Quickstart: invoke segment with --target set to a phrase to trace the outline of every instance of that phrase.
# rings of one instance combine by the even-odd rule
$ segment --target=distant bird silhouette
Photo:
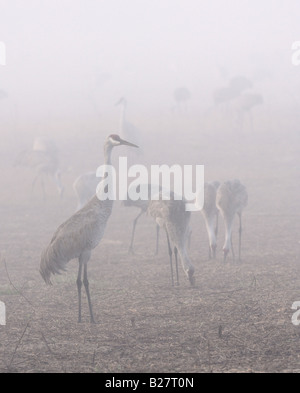
[[[189,229],[189,225],[191,213],[185,210],[185,206],[186,204],[184,200],[175,200],[175,195],[172,191],[170,200],[163,200],[163,194],[162,190],[159,194],[159,200],[151,200],[148,209],[150,215],[155,219],[157,224],[166,231],[170,261],[172,285],[174,285],[172,254],[173,254],[171,245],[173,245],[175,258],[177,284],[179,284],[178,263],[178,252],[180,257],[183,269],[189,280],[192,286],[195,284],[194,269],[187,251],[187,246],[188,237],[190,233]]]
[[[253,87],[253,83],[247,78],[242,76],[236,76],[238,77],[230,78],[228,86],[217,89],[214,91],[213,96],[214,104],[216,105],[224,103],[227,103],[235,99],[241,95],[244,91]]]
[[[31,168],[35,170],[36,175],[32,183],[32,193],[36,183],[40,178],[44,200],[46,196],[44,183],[44,179],[49,176],[53,178],[59,193],[60,197],[62,197],[64,189],[61,180],[61,172],[59,166],[58,150],[55,144],[51,139],[43,138],[39,137],[34,140],[33,147],[32,149],[26,150],[20,153],[15,161],[15,166],[22,166]]]
[[[216,200],[217,190],[220,184],[218,181],[213,182],[205,183],[204,188],[204,204],[203,208],[201,212],[205,221],[207,231],[209,240],[209,258],[210,260],[213,256],[214,260],[216,256],[217,243],[218,225],[218,210],[216,204]]]
[[[224,255],[224,261],[225,263],[228,254],[232,249],[233,257],[235,258],[232,242],[232,229],[235,215],[237,214],[239,218],[239,260],[241,260],[241,249],[242,227],[242,215],[243,209],[247,206],[248,200],[248,196],[246,188],[239,180],[235,180],[231,181],[227,181],[219,186],[217,193],[216,200],[217,206],[221,213],[224,219],[225,225],[225,241],[223,249]]]
[[[80,210],[59,226],[47,248],[43,252],[41,257],[40,272],[44,280],[47,284],[51,284],[51,275],[59,273],[64,270],[68,262],[73,259],[78,258],[79,264],[79,268],[77,282],[79,309],[78,314],[78,322],[82,321],[81,308],[82,271],[83,269],[83,282],[87,295],[91,320],[91,323],[95,323],[90,295],[87,268],[88,261],[90,260],[92,250],[99,244],[104,234],[107,223],[112,211],[113,205],[113,200],[101,198],[107,191],[106,179],[105,177],[99,185],[96,195]],[[137,147],[137,146],[120,138],[118,135],[111,135],[105,140],[104,149],[105,165],[111,165],[111,154],[114,147],[122,145]]]
[[[241,131],[243,128],[244,124],[245,116],[248,115],[250,122],[250,128],[252,132],[253,130],[253,118],[252,111],[255,106],[258,106],[263,104],[264,100],[263,101],[263,96],[260,94],[244,93],[238,98],[237,105],[237,126]]]
[[[187,103],[191,98],[191,94],[188,88],[184,87],[179,87],[174,90],[173,95],[175,102],[176,102],[176,106],[179,111],[183,109],[186,111],[187,109]]]

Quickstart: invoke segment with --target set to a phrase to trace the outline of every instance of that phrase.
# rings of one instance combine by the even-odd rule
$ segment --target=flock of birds
[[[65,270],[68,262],[78,258],[79,264],[77,281],[78,299],[78,321],[82,322],[81,303],[81,296],[82,284],[85,289],[88,301],[91,323],[95,323],[89,287],[88,274],[88,264],[92,252],[100,242],[104,234],[107,223],[112,212],[113,200],[99,198],[99,194],[104,191],[105,179],[96,178],[96,173],[92,171],[82,175],[75,180],[73,187],[78,199],[77,211],[56,230],[49,245],[44,250],[41,257],[40,270],[41,275],[47,284],[51,284],[51,276],[60,273]],[[147,212],[152,216],[156,223],[156,255],[158,251],[159,229],[165,230],[167,239],[172,285],[174,285],[173,256],[175,260],[176,278],[176,284],[179,285],[178,259],[180,259],[183,270],[191,285],[195,284],[195,270],[189,255],[190,224],[191,212],[186,211],[186,201],[175,198],[175,194],[171,191],[171,197],[168,201],[163,196],[164,191],[160,189],[158,198],[145,201],[128,199],[122,203],[128,207],[138,207],[140,211],[133,223],[129,252],[133,253],[133,246],[136,226],[140,217]],[[247,204],[248,197],[246,188],[238,179],[221,184],[218,182],[204,183],[204,205],[201,212],[205,221],[209,240],[209,258],[216,258],[219,211],[223,217],[225,225],[224,263],[230,251],[235,258],[232,240],[232,232],[235,215],[239,216],[239,261],[241,257],[242,221],[242,213]],[[58,164],[57,148],[51,141],[41,138],[36,138],[32,150],[22,152],[18,158],[16,164],[32,167],[36,169],[36,175],[33,186],[40,177],[44,191],[43,179],[45,175],[49,175],[53,178],[61,196],[63,192]],[[133,143],[128,141],[122,136],[129,133],[131,124],[127,125],[125,117],[126,99],[121,99],[117,104],[122,105],[121,128],[121,136],[114,134],[107,137],[104,143],[104,165],[110,165],[112,150],[118,146],[126,146],[131,149],[138,149],[135,137]],[[149,195],[152,185],[148,185]]]

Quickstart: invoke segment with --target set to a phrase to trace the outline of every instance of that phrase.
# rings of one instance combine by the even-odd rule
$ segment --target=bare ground
[[[195,213],[192,218],[192,241],[190,253],[196,272],[196,286],[192,289],[180,269],[180,287],[171,287],[168,257],[165,238],[161,234],[159,255],[154,257],[155,226],[150,217],[142,217],[138,227],[134,257],[127,254],[132,221],[137,211],[116,205],[105,235],[89,263],[90,285],[97,325],[90,325],[87,302],[84,297],[82,325],[77,323],[77,291],[76,286],[77,262],[70,262],[67,273],[56,278],[52,287],[46,287],[38,273],[41,250],[47,245],[57,226],[73,213],[76,203],[70,187],[75,173],[66,173],[67,192],[63,201],[58,200],[49,182],[47,186],[50,195],[46,203],[42,202],[38,191],[30,198],[31,173],[14,169],[3,159],[1,173],[3,180],[0,211],[1,217],[0,248],[1,252],[0,275],[0,298],[7,306],[7,326],[0,326],[0,372],[120,372],[124,373],[143,372],[300,372],[300,328],[292,325],[292,304],[300,299],[299,255],[300,251],[299,222],[299,137],[295,131],[288,140],[282,133],[271,138],[247,135],[236,140],[206,135],[201,139],[194,129],[175,141],[182,146],[181,164],[186,160],[206,165],[207,180],[238,178],[247,186],[249,193],[249,205],[244,214],[243,252],[241,264],[230,259],[225,265],[222,260],[223,224],[221,219],[217,260],[209,262],[207,238],[201,214]],[[169,162],[177,162],[178,151],[167,143],[169,147]],[[165,141],[172,134],[165,134]],[[237,228],[234,240],[236,245]]]

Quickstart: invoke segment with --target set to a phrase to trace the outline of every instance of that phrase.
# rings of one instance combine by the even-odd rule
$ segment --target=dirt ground
[[[147,134],[150,148],[147,157],[148,163],[190,163],[206,164],[206,180],[224,180],[238,178],[246,185],[249,193],[249,204],[244,213],[244,226],[241,264],[230,259],[224,265],[222,255],[224,236],[223,221],[220,220],[217,257],[215,261],[208,260],[208,243],[204,223],[200,213],[192,213],[192,238],[190,256],[195,267],[196,286],[191,288],[180,267],[180,286],[171,287],[169,263],[165,235],[161,233],[159,255],[154,257],[155,237],[155,224],[151,217],[143,216],[138,225],[135,246],[136,255],[127,255],[132,221],[139,211],[116,204],[104,237],[93,253],[89,265],[90,287],[97,325],[90,325],[86,297],[83,302],[83,324],[77,324],[77,290],[76,285],[77,261],[69,262],[67,273],[55,278],[53,287],[46,287],[39,274],[40,255],[57,227],[74,212],[76,201],[72,191],[72,182],[79,173],[92,169],[102,158],[102,141],[109,124],[98,133],[94,130],[90,135],[73,134],[66,126],[67,132],[57,135],[57,141],[65,152],[63,178],[66,188],[64,199],[60,201],[50,180],[47,184],[48,199],[43,203],[39,187],[30,196],[30,186],[34,173],[23,168],[13,168],[12,161],[22,143],[13,144],[18,135],[7,134],[7,138],[1,146],[0,235],[0,300],[7,305],[7,326],[0,326],[0,372],[79,372],[118,373],[160,372],[169,373],[232,372],[300,372],[300,328],[292,324],[292,304],[300,299],[299,129],[296,117],[280,123],[262,112],[257,113],[255,133],[246,128],[240,133],[223,131],[222,124],[206,127],[212,119],[199,119],[196,114],[173,115],[149,124],[138,118],[146,131],[152,127],[156,130],[155,134]],[[28,132],[26,142],[30,144],[34,135]],[[238,234],[236,226],[234,234],[234,245]]]

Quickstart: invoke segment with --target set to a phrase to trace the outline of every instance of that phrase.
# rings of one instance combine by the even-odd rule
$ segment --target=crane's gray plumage
[[[234,218],[236,214],[239,216],[239,260],[241,257],[241,246],[242,224],[242,215],[243,209],[247,206],[248,200],[248,196],[246,188],[239,180],[233,180],[231,181],[227,181],[218,188],[216,200],[217,206],[221,213],[224,219],[225,225],[225,241],[223,249],[224,255],[224,262],[230,250],[232,250],[234,256],[232,242],[232,230]]]
[[[40,268],[40,272],[44,280],[47,284],[51,284],[51,275],[59,273],[65,269],[68,262],[73,259],[78,258],[79,262],[79,267],[77,283],[79,304],[79,314],[78,321],[81,322],[81,305],[82,269],[84,269],[84,277],[83,282],[87,294],[91,319],[94,324],[94,319],[91,302],[87,274],[87,264],[90,258],[92,250],[98,245],[103,236],[107,222],[111,214],[113,205],[113,200],[107,199],[103,201],[99,199],[99,195],[95,195],[83,208],[72,216],[57,229],[48,247],[42,253]],[[106,140],[104,145],[105,165],[111,165],[111,153],[114,146],[125,145],[136,147],[137,146],[123,140],[117,135],[110,135]]]
[[[217,240],[218,226],[218,210],[216,204],[216,200],[217,190],[220,184],[218,181],[213,182],[205,183],[204,188],[204,205],[201,211],[205,222],[209,240],[209,259],[211,259],[211,256],[216,257]]]
[[[102,179],[96,176],[96,172],[88,172],[81,175],[74,181],[73,186],[74,191],[77,197],[78,204],[77,205],[77,210],[79,210],[85,205],[95,196],[97,187],[101,180]]]
[[[172,284],[174,285],[173,276],[172,253],[171,243],[173,245],[176,265],[177,282],[178,284],[178,272],[177,253],[179,253],[183,269],[189,280],[192,286],[195,282],[194,273],[194,268],[189,257],[186,247],[189,234],[189,225],[191,213],[185,209],[186,202],[183,200],[175,200],[175,195],[172,191],[170,194],[170,200],[163,200],[163,193],[162,190],[159,194],[159,200],[151,200],[149,204],[148,210],[150,214],[156,221],[158,225],[166,231],[168,243],[172,280]]]

